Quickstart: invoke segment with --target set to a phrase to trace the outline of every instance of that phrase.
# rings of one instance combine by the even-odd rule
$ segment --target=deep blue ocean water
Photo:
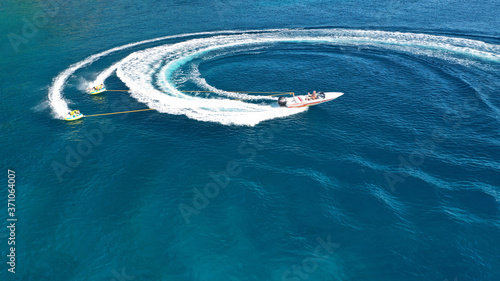
[[[4,1],[0,6],[2,20],[0,125],[3,178],[1,187],[0,280],[387,280],[500,280],[500,96],[500,6],[498,1],[228,1],[44,1]],[[274,107],[275,100],[258,93],[239,94],[234,91],[305,93],[314,90],[344,92],[337,100],[298,112]],[[8,169],[16,171],[15,275],[8,270]],[[91,117],[70,123],[60,119],[67,109],[79,109],[87,115],[149,108],[155,111]],[[130,91],[89,96],[82,90],[90,83],[101,79],[109,89]],[[211,91],[215,93],[183,93],[179,90]]]

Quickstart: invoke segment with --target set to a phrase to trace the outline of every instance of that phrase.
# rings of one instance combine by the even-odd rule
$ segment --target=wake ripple
[[[201,75],[196,64],[188,74],[181,74],[185,79],[189,79],[202,89],[215,92],[219,98],[199,97],[185,94],[178,89],[174,77],[181,67],[194,60],[215,52],[252,48],[256,50],[268,48],[278,43],[317,44],[340,46],[373,47],[396,52],[404,52],[416,56],[425,56],[441,59],[449,62],[470,66],[481,62],[500,63],[500,46],[469,39],[424,34],[365,30],[331,29],[303,30],[278,29],[270,30],[226,31],[194,33],[170,36],[141,41],[114,48],[91,56],[71,66],[55,77],[49,91],[49,100],[55,117],[62,119],[69,109],[67,102],[63,96],[63,90],[68,78],[78,70],[91,64],[102,57],[140,45],[175,38],[187,38],[195,36],[205,36],[201,38],[190,39],[176,43],[163,45],[133,52],[100,73],[92,84],[101,84],[114,72],[130,88],[131,96],[151,108],[163,113],[183,115],[196,120],[214,122],[226,125],[244,125],[253,126],[263,121],[299,113],[307,109],[285,109],[268,105],[251,103],[232,99],[267,100],[276,99],[265,96],[256,96],[226,91],[209,85]]]

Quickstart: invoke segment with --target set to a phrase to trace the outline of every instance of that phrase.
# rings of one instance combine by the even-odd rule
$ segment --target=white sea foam
[[[209,85],[199,72],[197,65],[193,64],[187,74],[181,72],[181,67],[199,58],[215,57],[240,50],[253,50],[264,49],[277,43],[318,44],[341,46],[374,47],[393,51],[409,53],[413,55],[433,57],[465,65],[473,64],[480,61],[500,63],[500,46],[469,39],[411,33],[359,30],[330,29],[320,30],[292,30],[232,31],[210,32],[162,37],[121,46],[92,56],[71,66],[56,77],[49,91],[49,99],[56,117],[62,117],[69,109],[62,95],[62,90],[66,81],[75,71],[92,63],[97,59],[115,52],[143,44],[174,38],[185,38],[196,35],[205,37],[186,40],[178,43],[158,46],[134,52],[101,72],[93,83],[98,84],[103,83],[113,72],[130,88],[132,97],[161,112],[172,114],[182,114],[197,120],[216,122],[227,125],[255,125],[262,121],[294,114],[306,110],[302,109],[292,110],[228,99],[227,98],[262,100],[276,99],[271,97],[250,95],[223,90]],[[177,89],[178,83],[182,83],[190,79],[203,90],[214,91],[221,98],[204,98],[183,93]]]
[[[48,98],[55,117],[61,119],[63,119],[66,114],[69,110],[67,102],[64,98],[62,92],[68,78],[79,69],[91,64],[102,57],[109,55],[113,53],[141,45],[160,41],[170,39],[186,37],[230,33],[234,33],[238,31],[218,31],[214,32],[204,32],[185,34],[161,37],[128,44],[110,49],[100,53],[92,55],[81,61],[71,65],[71,66],[57,75],[53,80],[48,92]],[[278,30],[270,30],[270,32],[276,31]],[[103,81],[106,77],[102,76]],[[246,31],[249,32],[256,32],[254,31]]]
[[[151,75],[151,65],[156,62],[158,58],[151,53],[141,55],[133,55],[128,57],[117,70],[117,76],[130,88],[132,97],[152,108],[164,113],[184,115],[195,120],[217,122],[226,125],[247,125],[252,126],[262,121],[286,116],[304,111],[306,109],[293,109],[274,107],[267,105],[259,105],[238,101],[226,99],[210,99],[197,97],[185,94],[176,90],[172,85],[167,85],[164,91],[156,90],[153,80],[154,75]]]

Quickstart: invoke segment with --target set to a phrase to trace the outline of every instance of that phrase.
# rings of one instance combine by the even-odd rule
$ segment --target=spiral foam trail
[[[264,96],[256,96],[226,91],[209,85],[201,75],[196,65],[192,67],[188,77],[182,80],[190,79],[204,90],[212,91],[218,94],[219,98],[204,98],[188,95],[178,90],[174,77],[184,65],[214,53],[251,48],[264,49],[279,43],[310,44],[318,44],[340,46],[374,47],[392,51],[408,53],[412,55],[432,57],[467,66],[475,65],[481,62],[500,63],[500,46],[470,39],[413,33],[364,30],[330,29],[297,30],[263,30],[204,32],[163,37],[125,45],[97,54],[71,66],[56,77],[49,91],[49,98],[56,116],[61,117],[68,111],[67,103],[62,96],[62,90],[66,81],[75,71],[92,63],[97,59],[115,52],[143,44],[174,38],[184,38],[195,35],[204,37],[191,39],[171,44],[162,45],[133,52],[100,73],[93,83],[102,84],[113,72],[130,88],[132,97],[152,108],[164,113],[183,115],[197,120],[215,122],[226,125],[255,125],[262,121],[291,115],[305,110],[282,109],[268,105],[260,105],[226,98],[261,100],[271,100],[276,98]]]
[[[60,73],[53,79],[52,84],[49,88],[48,95],[49,102],[55,118],[64,119],[64,117],[69,110],[67,102],[64,98],[62,92],[68,78],[78,70],[91,64],[101,58],[110,54],[137,46],[169,39],[179,38],[193,36],[209,35],[213,34],[234,33],[241,31],[232,31],[228,30],[228,31],[201,32],[167,36],[151,39],[141,41],[124,45],[107,50],[97,54],[92,55],[79,62],[73,64],[68,68]],[[103,75],[100,79],[104,81],[107,77]],[[257,31],[252,30],[251,30],[245,32],[255,32]],[[114,71],[110,71],[111,74]]]

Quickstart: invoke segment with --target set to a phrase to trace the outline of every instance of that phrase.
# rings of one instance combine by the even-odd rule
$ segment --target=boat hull
[[[80,113],[80,114],[77,115],[73,117],[74,116],[65,117],[66,122],[67,121],[71,121],[78,120],[84,117],[84,115]]]
[[[97,91],[93,91],[89,93],[92,95],[94,95],[102,93],[106,91],[106,89],[104,88]]]
[[[306,107],[315,105],[331,101],[343,95],[343,93],[339,92],[325,92],[324,94],[324,98],[318,97],[317,99],[311,100],[307,100],[307,96],[305,95],[286,98],[287,103],[285,104],[289,108],[295,108]]]

